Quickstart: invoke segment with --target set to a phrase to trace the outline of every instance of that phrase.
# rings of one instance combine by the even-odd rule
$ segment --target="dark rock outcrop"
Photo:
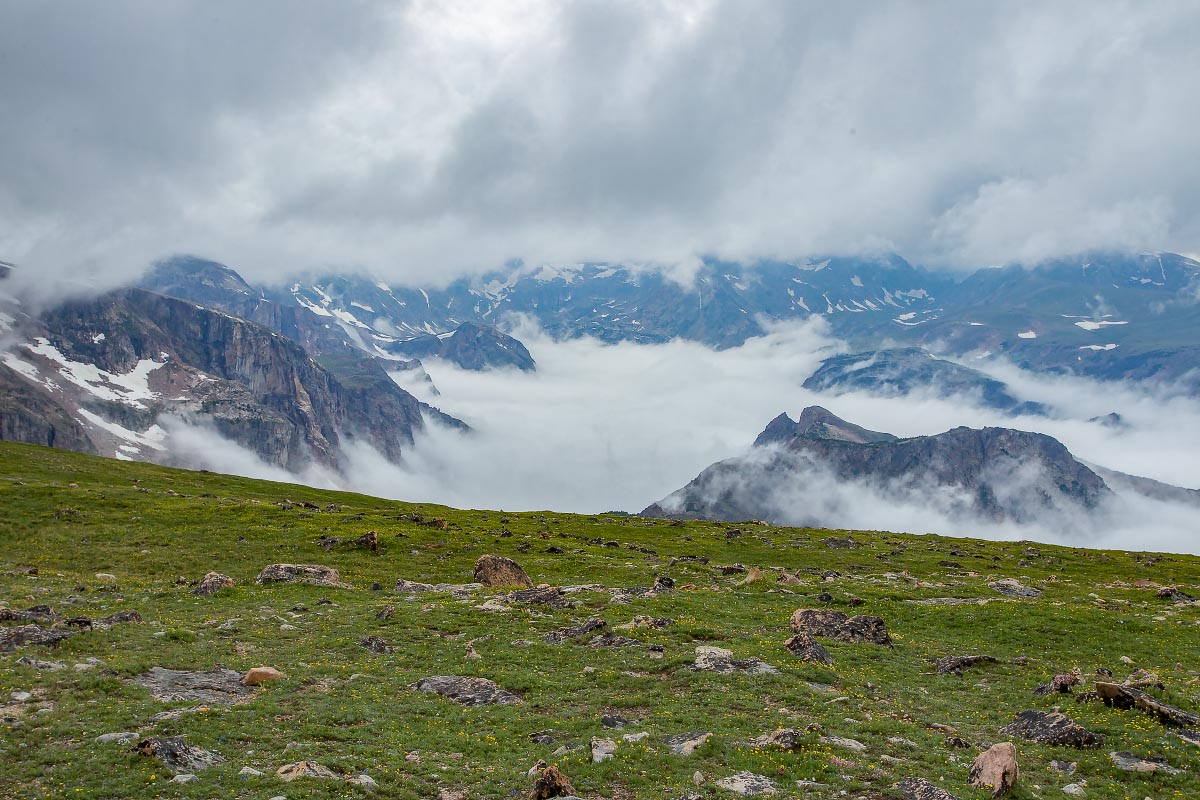
[[[554,765],[546,767],[538,776],[530,795],[531,800],[548,800],[552,798],[562,797],[575,795],[576,790],[571,784],[569,779]]]
[[[133,683],[147,689],[155,700],[162,702],[177,702],[184,701],[220,705],[230,705],[246,701],[255,695],[256,690],[243,682],[243,675],[236,671],[217,666],[205,671],[178,670],[155,667],[131,680]]]
[[[517,705],[523,702],[517,695],[502,689],[490,680],[481,678],[456,676],[432,676],[418,680],[412,687],[419,691],[432,692],[467,706],[475,706],[501,704],[506,705]]]
[[[491,326],[468,322],[460,325],[451,333],[423,335],[406,340],[387,343],[386,348],[389,352],[412,358],[443,358],[467,370],[480,370],[502,367],[510,367],[525,371],[535,371],[535,362],[526,347],[518,340]]]
[[[255,579],[256,584],[265,584],[279,582],[299,582],[318,586],[344,588],[353,588],[348,584],[340,580],[339,572],[335,569],[321,565],[272,564],[263,568]]]
[[[987,655],[967,655],[965,656],[948,656],[940,658],[935,661],[935,671],[939,674],[954,674],[961,675],[964,669],[985,663],[996,663],[997,659]]]
[[[829,609],[797,609],[791,617],[791,627],[794,633],[830,638],[849,643],[871,643],[881,645],[891,645],[891,640],[886,628],[886,623],[880,617],[868,615],[858,615],[851,618],[843,612]]]
[[[791,654],[804,661],[814,662],[832,666],[834,662],[833,656],[808,633],[797,633],[784,642],[784,646]]]
[[[1104,736],[1089,731],[1061,713],[1029,710],[1018,714],[1013,722],[1001,729],[1003,734],[1016,735],[1045,745],[1068,746],[1079,748],[1099,747],[1104,741]]]
[[[1096,693],[1106,705],[1123,709],[1138,709],[1155,717],[1164,725],[1187,728],[1200,727],[1200,715],[1182,710],[1161,701],[1146,692],[1134,687],[1105,682],[1096,682]]]
[[[76,634],[74,630],[51,629],[43,628],[37,625],[22,625],[15,627],[0,628],[0,652],[12,652],[21,647],[33,645],[52,646],[63,640]]]
[[[182,735],[172,737],[150,737],[142,740],[133,747],[133,752],[143,756],[155,758],[176,773],[193,773],[224,762],[225,758],[216,753],[188,744]]]

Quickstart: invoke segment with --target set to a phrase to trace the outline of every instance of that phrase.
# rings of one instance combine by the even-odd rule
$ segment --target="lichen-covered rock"
[[[208,597],[224,589],[233,588],[235,584],[231,577],[215,572],[208,572],[201,580],[191,594],[198,596]]]
[[[1096,693],[1106,705],[1123,709],[1138,709],[1154,716],[1164,725],[1189,728],[1200,726],[1200,716],[1169,705],[1134,687],[1105,682],[1096,682]]]
[[[829,638],[850,643],[872,643],[882,645],[891,645],[885,622],[880,617],[868,615],[849,617],[843,612],[830,609],[796,609],[791,618],[791,627],[794,633]]]
[[[1108,753],[1116,768],[1126,771],[1147,773],[1154,772],[1163,772],[1167,774],[1177,774],[1183,771],[1170,765],[1165,758],[1154,756],[1141,757],[1129,752],[1121,751]]]
[[[894,788],[898,789],[906,800],[958,800],[954,795],[924,778],[910,777],[895,784]]]
[[[533,583],[526,573],[514,560],[501,556],[488,554],[479,557],[475,563],[474,574],[474,580],[488,587],[498,588],[518,586],[525,588],[533,588]]]
[[[998,797],[1010,790],[1019,778],[1019,770],[1016,758],[1017,753],[1015,745],[1010,742],[1002,742],[994,745],[976,758],[969,772],[968,781],[972,787],[991,789],[993,797]]]
[[[804,661],[819,663],[831,666],[835,664],[831,654],[808,633],[797,633],[784,642],[784,646],[791,654]]]
[[[331,779],[338,779],[337,775],[327,768],[316,762],[307,760],[283,765],[276,772],[276,776],[285,782],[290,782],[300,778]]]
[[[1035,588],[1025,586],[1015,579],[1005,578],[988,583],[989,588],[1007,596],[1016,598],[1029,599],[1040,597],[1042,592]]]
[[[363,647],[373,653],[380,654],[390,654],[396,649],[389,643],[381,637],[372,635],[364,638],[358,642],[359,646]]]
[[[753,740],[751,746],[757,748],[778,748],[784,750],[795,750],[803,741],[803,735],[798,729],[782,728],[771,733],[765,734]]]
[[[188,744],[183,736],[173,737],[151,737],[141,740],[134,746],[133,751],[141,755],[155,758],[176,773],[192,773],[225,762],[224,758],[218,754]]]
[[[0,628],[0,652],[12,652],[21,647],[32,645],[43,645],[52,646],[66,638],[75,635],[76,631],[68,630],[47,629],[36,625],[22,625],[17,627],[7,628]]]
[[[767,777],[747,771],[743,771],[722,779],[713,782],[716,787],[733,794],[745,796],[772,795],[777,793],[776,783]]]
[[[417,681],[412,687],[419,691],[432,692],[467,706],[475,706],[499,704],[508,705],[522,704],[522,700],[516,695],[501,688],[493,682],[483,678],[456,676],[432,676]]]
[[[592,737],[590,744],[591,755],[593,763],[599,763],[613,758],[618,744],[613,740],[606,738]]]
[[[710,646],[697,646],[695,650],[696,656],[693,669],[703,671],[711,671],[721,673],[772,674],[778,673],[778,669],[757,658],[735,659],[731,650]]]
[[[1028,710],[1018,714],[1013,722],[1001,729],[1002,733],[1019,736],[1042,744],[1086,748],[1098,747],[1104,740],[1103,735],[1094,733],[1082,727],[1065,715],[1055,712],[1050,713],[1033,710]]]
[[[597,617],[593,617],[580,624],[563,628],[546,634],[542,639],[549,644],[558,645],[593,632],[601,630],[608,625],[605,621]]]
[[[711,732],[692,732],[664,737],[664,741],[673,755],[689,755],[705,743],[712,736]]]
[[[983,663],[994,663],[998,660],[989,655],[966,655],[962,656],[948,656],[937,659],[935,665],[937,674],[954,674],[961,675],[964,669]]]
[[[255,583],[260,584],[279,582],[299,582],[318,586],[342,588],[353,588],[348,584],[342,581],[337,570],[327,566],[319,565],[273,564],[263,568],[255,579]]]

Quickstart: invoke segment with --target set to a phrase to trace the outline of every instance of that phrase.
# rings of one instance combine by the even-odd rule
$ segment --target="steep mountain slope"
[[[385,347],[389,352],[398,353],[416,358],[443,358],[467,370],[480,370],[498,367],[511,367],[524,371],[535,371],[535,363],[529,352],[521,342],[492,327],[469,322],[462,324],[452,332],[435,335],[427,334],[395,342]]]
[[[211,425],[218,433],[254,451],[264,461],[298,472],[313,463],[336,469],[342,461],[344,443],[357,439],[368,443],[390,460],[399,461],[428,416],[461,428],[459,422],[423,405],[377,370],[341,379],[309,357],[293,340],[237,316],[140,289],[128,289],[90,300],[69,302],[13,327],[21,343],[4,353],[3,391],[12,402],[5,402],[0,432],[5,438],[96,452],[115,457],[171,462],[175,459],[165,425],[174,420]]]
[[[902,439],[857,427],[818,407],[808,407],[795,423],[782,414],[759,436],[750,455],[722,461],[706,469],[688,485],[641,512],[645,516],[736,520],[756,518],[772,520],[812,519],[813,524],[836,525],[836,520],[813,519],[804,503],[804,488],[824,480],[856,484],[908,502],[940,502],[954,515],[1023,522],[1051,512],[1092,512],[1112,494],[1106,482],[1092,470],[1075,459],[1060,442],[1043,434],[1000,428],[956,428],[941,434]]]
[[[1014,414],[1045,414],[1048,410],[1039,403],[1021,401],[1013,395],[1005,384],[979,371],[938,357],[923,348],[898,348],[834,356],[823,361],[817,371],[803,383],[803,388],[837,395],[849,391],[863,391],[884,396],[906,395],[920,389],[932,391],[940,396],[966,396],[988,407]]]

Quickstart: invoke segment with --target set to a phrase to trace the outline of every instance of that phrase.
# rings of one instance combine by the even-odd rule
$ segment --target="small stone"
[[[1082,785],[1077,783],[1071,783],[1073,784],[1068,784],[1062,787],[1062,793],[1075,797],[1085,797],[1086,793]]]
[[[361,773],[350,777],[346,779],[346,783],[358,786],[368,791],[372,791],[378,788],[377,782],[371,777],[365,773]],[[465,792],[462,799],[465,800]]]
[[[110,573],[97,572],[94,577],[98,580],[111,583],[115,583],[118,580],[116,576]]]
[[[94,741],[101,744],[108,743],[113,743],[124,744],[132,742],[138,738],[138,734],[131,732],[115,732],[100,735],[96,737]]]
[[[184,773],[176,775],[170,779],[169,783],[184,784],[200,781],[197,775]]]
[[[264,776],[263,772],[249,766],[243,766],[238,774],[249,777],[255,777]]]
[[[632,743],[640,742],[649,737],[649,732],[637,732],[639,733],[625,734],[621,737],[624,741]]]
[[[1102,735],[1091,732],[1064,715],[1056,712],[1048,713],[1032,710],[1020,712],[1012,723],[1001,729],[1002,733],[1020,736],[1042,744],[1071,746],[1080,748],[1097,747],[1105,740]]]
[[[591,747],[592,763],[599,763],[613,758],[617,745],[615,741],[605,738],[593,738],[590,743]]]
[[[235,583],[231,577],[215,572],[209,572],[202,578],[197,586],[192,592],[193,595],[205,597],[211,596],[224,589],[234,588]]]
[[[867,749],[866,745],[856,740],[835,736],[823,736],[818,739],[822,743],[861,752]]]
[[[32,693],[25,691],[15,691],[11,693],[12,700],[19,702],[24,702],[30,700],[32,697]]]

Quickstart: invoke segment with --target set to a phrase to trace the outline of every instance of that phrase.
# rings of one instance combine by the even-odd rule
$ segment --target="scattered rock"
[[[318,586],[344,588],[353,588],[348,584],[342,581],[337,570],[327,566],[315,565],[273,564],[263,568],[255,579],[255,583],[260,584],[279,582],[298,582]]]
[[[988,584],[989,588],[1007,596],[1017,598],[1026,598],[1030,599],[1040,597],[1042,593],[1039,589],[1025,586],[1015,579],[1009,578],[1004,578],[992,582]]]
[[[208,767],[222,763],[226,760],[218,754],[188,744],[183,736],[173,737],[150,737],[142,740],[134,746],[133,751],[140,755],[155,758],[176,773],[188,773],[200,771]]]
[[[589,646],[594,648],[605,647],[621,647],[639,645],[643,644],[641,641],[609,632],[605,632],[592,638],[589,642]]]
[[[820,736],[819,741],[824,744],[840,747],[860,752],[865,751],[867,748],[865,744],[853,739],[835,736]]]
[[[1122,751],[1109,753],[1110,758],[1118,769],[1127,771],[1148,773],[1153,772],[1163,772],[1169,774],[1179,774],[1181,770],[1170,765],[1164,758],[1155,756],[1141,757],[1131,753]]]
[[[1063,673],[1054,676],[1050,683],[1041,685],[1035,688],[1034,694],[1038,696],[1044,696],[1054,694],[1070,694],[1072,687],[1082,682],[1080,677],[1071,673]]]
[[[611,739],[594,737],[590,741],[592,762],[597,763],[613,758],[617,746],[616,742]]]
[[[138,739],[138,734],[133,732],[114,732],[100,735],[96,737],[94,741],[101,744],[112,743],[125,744],[133,742]]]
[[[474,580],[485,586],[494,588],[518,586],[526,588],[532,588],[533,584],[526,572],[514,561],[506,557],[494,555],[483,555],[476,561],[474,571]]]
[[[378,788],[378,783],[365,772],[345,778],[345,782],[349,784],[358,786],[363,789],[369,791],[373,791]],[[463,792],[459,800],[466,800],[466,793]],[[375,554],[379,555],[377,549]]]
[[[546,643],[557,645],[607,627],[603,619],[593,617],[580,624],[560,629],[546,634],[543,638]]]
[[[500,704],[509,705],[521,704],[522,700],[516,695],[502,689],[492,681],[482,678],[455,676],[432,676],[420,680],[412,685],[416,690],[435,693],[464,705],[474,706]]]
[[[859,546],[857,542],[849,535],[843,537],[830,537],[822,540],[822,544],[827,547],[833,549],[853,549]]]
[[[935,660],[936,674],[952,674],[961,675],[964,669],[983,663],[996,663],[997,659],[987,655],[968,655],[964,656],[948,656]]]
[[[968,740],[956,735],[949,735],[944,740],[945,746],[958,749],[965,749],[973,746]]]
[[[386,605],[376,612],[375,617],[376,620],[381,621],[388,619],[395,613],[395,605]]]
[[[244,701],[254,694],[255,689],[242,683],[243,674],[216,666],[206,671],[195,671],[175,670],[154,667],[131,681],[149,690],[153,699],[164,702],[188,701],[227,705]]]
[[[746,771],[742,771],[728,777],[715,781],[714,786],[725,791],[742,796],[768,795],[777,793],[776,783],[767,777]]]
[[[358,642],[358,645],[376,654],[389,654],[394,652],[395,648],[385,640],[377,636],[372,635],[364,638]]]
[[[1074,783],[1068,784],[1062,787],[1062,792],[1070,796],[1077,797],[1085,797],[1086,793],[1083,787],[1086,783],[1086,781],[1081,784]]]
[[[796,729],[789,729],[781,728],[771,733],[762,735],[751,742],[751,746],[757,748],[773,747],[785,750],[795,750],[803,741],[803,733]]]
[[[169,783],[184,784],[200,781],[197,775],[185,773],[183,774],[179,774],[170,779]]]
[[[45,605],[35,605],[24,610],[20,610],[4,607],[0,609],[0,622],[18,622],[24,624],[35,624],[51,626],[63,618],[49,606]]]
[[[835,664],[831,654],[808,633],[797,633],[784,642],[784,647],[793,655],[804,661],[820,663],[831,666]]]
[[[690,755],[699,747],[706,743],[708,739],[712,736],[711,732],[692,732],[664,737],[664,741],[672,754],[685,756]]]
[[[249,766],[243,766],[239,771],[239,775],[250,777],[260,777],[265,774],[261,771]]]
[[[247,671],[242,679],[242,684],[246,686],[257,686],[267,682],[281,680],[286,677],[283,673],[272,667],[255,667]]]
[[[1070,762],[1058,760],[1050,760],[1050,768],[1056,772],[1063,775],[1070,775],[1074,774],[1077,768],[1077,762]]]
[[[1019,778],[1019,770],[1016,758],[1016,746],[1010,742],[1002,742],[994,745],[976,758],[970,770],[968,783],[977,788],[992,789],[992,797],[998,797],[1010,790]]]
[[[231,577],[215,572],[209,572],[202,578],[194,590],[193,588],[192,594],[197,596],[208,597],[224,589],[234,588],[235,583]]]
[[[1096,691],[1099,697],[1106,705],[1122,709],[1139,709],[1154,716],[1164,725],[1189,728],[1200,726],[1200,716],[1164,703],[1145,692],[1134,687],[1104,682],[1096,682]]]
[[[1087,730],[1063,714],[1055,712],[1048,713],[1034,710],[1028,710],[1018,714],[1013,722],[1001,729],[1002,733],[1021,736],[1025,738],[1042,744],[1068,746],[1080,748],[1098,747],[1104,740],[1103,736]]]
[[[337,775],[327,768],[317,762],[305,760],[298,762],[286,764],[276,770],[276,776],[285,782],[291,782],[300,778],[331,779],[338,779]]]
[[[540,586],[535,588],[518,590],[511,593],[510,597],[513,602],[531,605],[542,605],[552,608],[566,608],[571,604],[560,587]]]
[[[926,779],[914,777],[908,777],[893,786],[902,793],[905,800],[958,800],[954,795]]]
[[[737,672],[749,674],[776,674],[780,671],[773,666],[757,658],[741,659],[734,659],[732,651],[722,648],[710,646],[697,646],[695,650],[696,656],[693,670],[712,671],[720,673],[730,673]]]
[[[532,800],[549,800],[549,798],[573,796],[576,790],[571,784],[568,778],[555,766],[549,766],[543,770],[536,780],[530,796]]]
[[[28,656],[22,656],[16,663],[22,665],[27,666],[39,671],[57,671],[66,669],[66,663],[35,659]]]
[[[637,615],[626,625],[616,626],[620,629],[634,629],[638,628],[661,629],[666,628],[674,624],[674,620],[663,617],[654,617],[646,615]]]
[[[630,720],[618,715],[602,715],[600,719],[601,726],[606,729],[614,729],[618,730],[630,724]]]

